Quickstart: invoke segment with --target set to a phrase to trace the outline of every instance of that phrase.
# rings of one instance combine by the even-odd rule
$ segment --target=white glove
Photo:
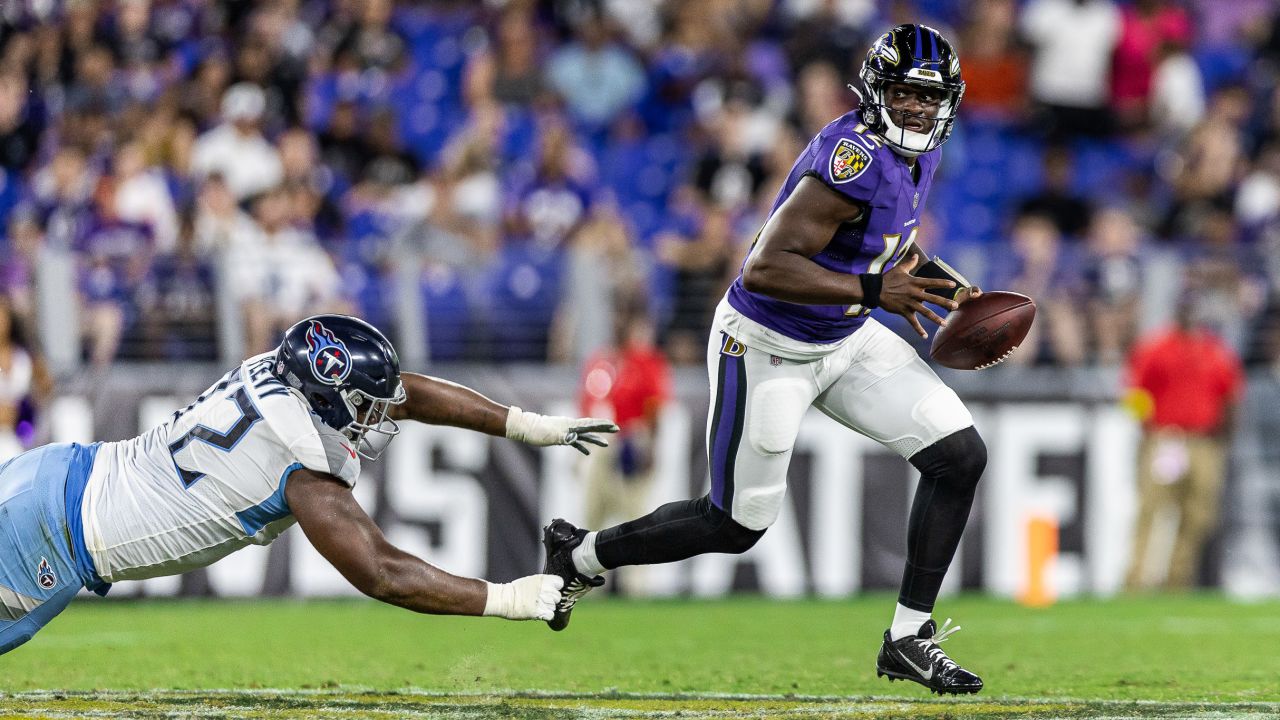
[[[483,615],[501,617],[513,620],[552,620],[556,604],[561,600],[562,577],[552,575],[540,574],[523,577],[508,583],[487,583],[488,594]]]
[[[597,418],[572,418],[556,416],[547,416],[522,410],[518,407],[512,406],[509,410],[506,426],[506,438],[537,446],[562,445],[570,445],[586,456],[590,452],[584,443],[589,443],[602,447],[608,447],[608,442],[594,433],[616,433],[619,429],[617,425],[609,421]]]

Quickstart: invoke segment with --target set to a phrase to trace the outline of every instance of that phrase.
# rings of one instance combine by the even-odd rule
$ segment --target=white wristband
[[[560,592],[563,582],[559,576],[541,574],[523,577],[508,583],[486,583],[488,594],[483,615],[501,617],[513,620],[550,620],[553,616],[555,605],[560,599]]]
[[[505,433],[507,438],[521,442],[525,442],[525,440],[530,422],[528,417],[529,413],[526,413],[520,408],[514,405],[510,407],[506,422]]]
[[[508,583],[493,583],[485,581],[488,592],[483,616],[510,617],[514,604],[514,588]]]

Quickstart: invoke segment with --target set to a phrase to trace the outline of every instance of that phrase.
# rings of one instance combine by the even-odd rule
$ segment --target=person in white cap
[[[222,124],[200,136],[195,143],[192,165],[196,178],[203,179],[213,174],[220,174],[238,201],[270,189],[281,183],[282,167],[277,149],[262,135],[260,122],[266,106],[266,98],[261,88],[254,83],[242,82],[231,86],[224,94],[221,103]]]

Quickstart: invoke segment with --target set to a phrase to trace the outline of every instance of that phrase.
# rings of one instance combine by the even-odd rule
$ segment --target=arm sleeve
[[[806,174],[812,174],[833,190],[859,203],[870,204],[875,196],[883,176],[882,160],[877,159],[878,153],[868,148],[865,141],[854,133],[842,134],[836,133],[815,139],[809,168]]]

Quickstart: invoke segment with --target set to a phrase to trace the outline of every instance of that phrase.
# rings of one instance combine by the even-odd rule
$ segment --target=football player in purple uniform
[[[810,406],[907,458],[922,474],[908,520],[907,559],[897,605],[877,660],[878,675],[915,681],[938,693],[973,693],[983,688],[980,678],[952,661],[938,644],[956,628],[939,630],[930,614],[961,537],[986,460],[986,449],[963,402],[936,375],[909,344],[868,315],[876,306],[906,318],[920,335],[927,335],[918,315],[940,325],[944,322],[926,303],[950,309],[981,293],[940,262],[926,259],[914,243],[943,144],[952,130],[964,89],[958,58],[948,41],[932,27],[901,24],[877,39],[861,69],[861,106],[828,124],[797,159],[739,275],[718,307],[707,353],[712,402],[706,429],[711,491],[699,499],[670,503],[641,518],[592,533],[555,519],[544,531],[548,572],[566,579],[552,628],[562,630],[578,597],[603,582],[600,572],[620,566],[671,562],[708,552],[741,553],[753,546],[777,517],[786,489],[786,473],[801,420]]]

